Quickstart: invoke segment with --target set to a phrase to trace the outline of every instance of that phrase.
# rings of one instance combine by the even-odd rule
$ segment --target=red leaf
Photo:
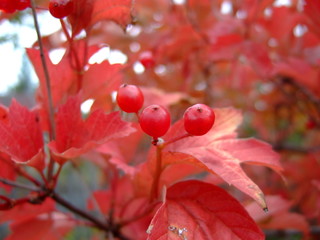
[[[107,141],[114,138],[120,138],[128,135],[134,131],[130,124],[122,121],[118,112],[114,112],[106,115],[102,110],[97,110],[90,115],[86,120],[82,119],[80,108],[80,97],[70,97],[66,103],[59,108],[57,114],[55,122],[56,122],[56,140],[49,143],[49,147],[55,155],[64,158],[74,158],[89,151],[90,150]]]
[[[131,18],[132,0],[116,0],[118,1],[110,0],[96,0],[94,5],[93,10],[91,21],[91,26],[100,21],[105,20],[113,21],[118,24],[124,28],[131,22]]]
[[[61,101],[65,99],[68,94],[73,93],[72,89],[72,85],[76,78],[76,72],[71,68],[70,61],[67,53],[57,65],[53,64],[50,59],[47,52],[45,50],[44,55],[48,68],[50,80],[50,84],[52,96],[53,104],[56,107]],[[47,106],[48,98],[47,94],[46,81],[44,72],[40,56],[40,51],[37,49],[33,49],[29,48],[27,51],[28,56],[33,65],[39,79],[40,85],[38,96],[45,106]]]
[[[157,212],[150,225],[148,231],[150,233],[148,240],[181,239],[214,240],[212,239],[227,240],[231,239],[236,240],[260,240],[264,239],[264,235],[249,215],[238,201],[231,196],[224,190],[216,186],[210,184],[197,181],[184,181],[176,184],[168,189],[166,200]]]
[[[158,88],[146,87],[141,87],[144,97],[144,106],[149,106],[149,105],[161,103],[161,105],[165,107],[169,107],[171,105],[175,104],[184,99],[188,99],[186,95],[180,92],[176,92],[166,93]]]
[[[96,64],[90,65],[88,71],[86,71],[83,77],[82,81],[82,90],[83,90],[82,94],[84,99],[90,99],[90,98],[95,100],[94,104],[91,109],[97,109],[102,107],[107,110],[111,110],[111,106],[105,106],[108,104],[107,99],[110,99],[110,105],[111,105],[111,92],[117,90],[123,81],[122,82],[123,76],[121,73],[122,65],[120,64],[112,64],[112,66],[109,62],[105,61],[100,64]]]
[[[74,221],[68,218],[65,214],[58,212],[52,212],[48,213],[44,213],[37,216],[33,218],[23,221],[17,221],[9,225],[12,232],[5,240],[19,240],[23,239],[42,240],[44,239],[49,240],[58,240],[63,239],[63,236],[67,233],[74,227],[75,223]]]
[[[206,170],[218,175],[225,181],[247,194],[257,201],[262,208],[267,208],[263,194],[259,187],[248,177],[241,167],[242,163],[267,166],[278,172],[282,170],[279,161],[279,155],[272,150],[271,146],[258,140],[252,139],[236,139],[236,135],[235,130],[242,118],[240,112],[230,108],[226,109],[214,109],[216,116],[216,121],[214,126],[206,135],[198,137],[189,137],[181,140],[169,145],[164,151],[168,151],[172,155],[176,152],[192,155],[193,159],[187,158],[183,158],[171,156],[169,160],[171,164],[176,163],[187,163],[194,162],[194,164],[202,166]],[[165,137],[167,139],[171,139],[176,136],[185,135],[182,119],[174,125]],[[164,164],[169,164],[165,158],[163,160]]]
[[[43,151],[43,140],[42,133],[40,127],[39,120],[36,113],[30,111],[25,107],[21,105],[15,100],[13,100],[9,108],[8,117],[8,121],[0,121],[0,151],[10,156],[13,161],[20,164],[26,164],[34,167],[40,170],[42,170],[44,166]]]
[[[267,213],[262,212],[255,204],[251,204],[246,207],[247,210],[256,222],[258,222],[259,226],[264,229],[273,229],[280,230],[291,229],[295,229],[299,230],[306,235],[310,234],[309,233],[309,227],[305,217],[300,214],[289,212],[292,205],[289,201],[279,196],[267,196],[266,198],[270,211]]]
[[[304,3],[305,3],[304,10],[306,14],[306,16],[310,18],[313,24],[313,26],[311,26],[312,30],[316,32],[319,36],[320,34],[320,32],[318,27],[320,24],[320,3],[319,1],[311,0],[305,0]]]
[[[68,20],[70,23],[72,27],[72,36],[74,37],[82,31],[82,30],[87,29],[90,23],[93,7],[95,1],[93,0],[76,0],[78,1],[74,1],[74,11],[72,14],[68,16]]]
[[[5,154],[0,152],[0,178],[12,180],[14,180],[16,176],[15,167],[14,169],[14,164],[10,159],[10,157]],[[12,188],[12,187],[6,184],[4,184],[0,182],[0,188],[2,188],[8,191]]]
[[[39,205],[39,204],[36,205],[28,203],[20,204],[9,210],[5,211],[0,211],[0,223],[3,223],[9,221],[25,221],[29,219],[31,219],[41,214],[50,212],[54,211],[55,207],[55,205],[54,201],[48,198],[43,203]]]
[[[75,36],[83,30],[88,30],[95,24],[100,21],[106,20],[109,21],[113,21],[118,24],[125,29],[125,26],[131,22],[131,18],[132,0],[120,0],[116,1],[108,0],[76,0],[74,6],[75,10],[74,13],[69,16],[68,19],[72,27],[72,35]]]
[[[129,136],[122,138],[120,138],[115,141],[111,141],[98,147],[97,151],[106,155],[110,156],[109,162],[128,175],[132,175],[135,171],[134,163],[133,162],[134,156],[137,150],[140,141],[143,134],[141,130],[135,132]],[[132,125],[132,127],[136,127],[138,130],[138,124]],[[99,165],[103,167],[103,163]],[[106,167],[108,168],[111,166],[107,165]]]

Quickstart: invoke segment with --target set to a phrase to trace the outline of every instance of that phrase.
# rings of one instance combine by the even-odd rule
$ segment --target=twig
[[[50,79],[48,68],[44,54],[44,50],[42,42],[40,30],[37,17],[35,2],[35,0],[31,0],[31,6],[34,23],[37,35],[40,51],[40,55],[44,73],[45,77],[46,87],[47,91],[48,103],[47,101],[49,113],[50,130],[50,140],[54,140],[55,138],[55,130],[54,113],[54,109],[51,90]],[[48,181],[49,183],[51,179],[53,174],[54,165],[55,161],[51,158],[50,159],[48,169]]]
[[[12,181],[6,179],[0,178],[0,182],[9,186],[15,187],[27,190],[34,191],[40,191],[41,189],[31,186],[19,183]]]
[[[130,239],[126,237],[122,235],[122,234],[119,230],[119,226],[110,226],[105,222],[97,218],[77,207],[72,204],[64,199],[58,194],[56,192],[52,192],[51,196],[50,197],[62,206],[74,213],[88,220],[94,224],[94,226],[101,230],[105,231],[106,233],[111,232],[112,232],[113,236],[121,240],[128,240]]]
[[[109,231],[107,224],[99,219],[96,218],[88,213],[77,207],[73,205],[69,202],[64,199],[58,194],[55,192],[53,192],[51,196],[51,198],[61,205],[63,206],[74,213],[94,223],[96,227],[100,229],[105,231]]]

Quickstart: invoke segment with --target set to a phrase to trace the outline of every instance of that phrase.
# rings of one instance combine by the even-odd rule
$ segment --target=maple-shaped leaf
[[[70,64],[70,60],[67,54],[64,56],[58,64],[53,64],[50,59],[47,51],[45,51],[44,55],[47,65],[49,73],[50,81],[50,86],[52,95],[53,105],[56,106],[70,94],[74,92],[72,89],[72,85],[76,78],[76,73],[72,68]],[[47,105],[48,97],[46,85],[46,79],[41,60],[41,55],[39,49],[30,48],[26,50],[29,58],[33,65],[37,75],[39,79],[39,83],[40,85],[38,93],[38,100],[43,101],[45,106]]]
[[[44,166],[43,139],[42,132],[40,126],[38,117],[36,113],[21,105],[14,99],[11,104],[9,108],[6,121],[0,121],[0,151],[6,154],[11,157],[11,160],[19,164],[26,164],[34,167],[40,170],[42,170]]]
[[[112,21],[118,24],[123,28],[131,22],[132,0],[116,0],[118,1],[110,0],[77,0],[74,4],[74,11],[68,18],[69,21],[72,27],[72,34],[74,38],[82,29],[88,31],[92,27],[98,22],[103,21]]]
[[[49,147],[55,155],[66,159],[70,158],[74,158],[89,151],[90,150],[107,141],[114,138],[120,138],[128,135],[134,131],[130,124],[121,120],[119,112],[115,112],[108,114],[105,113],[101,110],[96,110],[86,119],[82,119],[80,108],[81,101],[79,96],[69,97],[66,103],[59,108],[55,118],[56,128],[56,139],[49,143]]]
[[[102,108],[106,110],[110,110],[112,102],[111,96],[111,92],[117,90],[123,81],[123,76],[121,71],[123,67],[121,64],[111,64],[107,61],[97,64],[89,65],[89,69],[84,73],[82,81],[82,95],[84,99],[94,99],[94,103],[90,109],[97,109]],[[108,103],[108,98],[109,100],[109,106]]]
[[[125,26],[131,22],[131,16],[132,4],[133,4],[132,0],[116,0],[118,1],[110,0],[96,0],[93,9],[91,21],[91,25],[93,25],[98,22],[104,20],[114,21],[115,22],[124,28],[125,28]]]
[[[239,202],[224,190],[214,185],[193,180],[178,183],[169,188],[167,192],[165,201],[155,215],[148,229],[149,236],[147,240],[183,239],[212,240],[216,239],[223,240],[260,240],[264,239],[264,235],[254,221]]]
[[[132,123],[132,127],[134,127],[139,130],[123,138],[120,138],[115,141],[111,141],[101,145],[97,148],[97,152],[101,153],[109,157],[108,162],[112,164],[117,168],[122,171],[127,175],[133,176],[135,169],[134,157],[139,145],[143,132],[139,129],[139,124]],[[105,167],[105,161],[104,159],[101,165],[97,160],[97,158],[93,159],[100,167],[104,168],[104,167],[108,168],[111,166],[107,165]]]
[[[170,158],[163,157],[163,167],[167,165],[181,163],[192,163],[203,168],[205,170],[214,173],[231,185],[233,185],[240,190],[255,199],[262,208],[267,208],[263,194],[259,187],[248,177],[241,167],[243,163],[266,166],[271,168],[279,173],[282,169],[279,160],[279,155],[273,151],[270,145],[261,141],[252,138],[246,139],[237,139],[236,129],[242,120],[242,116],[240,112],[231,108],[214,109],[216,117],[215,123],[212,129],[205,135],[197,137],[195,136],[182,139],[167,146],[163,151],[169,153]],[[168,140],[186,134],[182,119],[172,126],[165,138]],[[192,156],[181,158],[179,155],[182,153]],[[173,156],[177,153],[177,158]]]

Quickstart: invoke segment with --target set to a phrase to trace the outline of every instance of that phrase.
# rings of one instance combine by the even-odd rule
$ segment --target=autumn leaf
[[[304,7],[304,11],[307,17],[310,18],[310,19],[312,23],[310,27],[311,27],[312,31],[313,31],[319,35],[320,35],[320,32],[318,27],[320,24],[320,5],[319,1],[309,0],[305,0],[304,3],[305,3]]]
[[[252,197],[263,208],[267,208],[263,193],[259,187],[248,177],[241,167],[243,163],[266,166],[280,173],[282,168],[279,162],[279,155],[273,151],[270,145],[261,141],[252,138],[246,139],[237,139],[236,129],[243,119],[240,112],[231,108],[224,109],[214,109],[216,116],[216,121],[214,126],[206,135],[198,137],[188,137],[171,144],[166,147],[163,152],[169,152],[163,156],[163,167],[173,164],[187,163],[202,167],[205,170],[215,174],[222,178],[226,182]],[[174,137],[183,135],[187,132],[185,132],[182,119],[172,126],[169,132],[165,137],[166,140],[173,139]],[[190,156],[181,158],[182,153]],[[166,156],[170,156],[168,159]]]
[[[21,105],[15,100],[13,100],[9,108],[6,121],[0,121],[0,151],[6,154],[11,157],[11,160],[19,164],[25,164],[36,168],[42,170],[44,166],[43,139],[42,132],[40,126],[38,117],[36,113],[31,111],[25,107]]]
[[[149,235],[148,240],[173,239],[184,239],[211,240],[216,239],[223,240],[227,240],[231,239],[236,240],[263,240],[264,236],[260,229],[238,201],[231,196],[224,190],[216,186],[198,181],[191,180],[178,183],[169,188],[166,195],[166,199],[155,215],[149,227],[148,231]]]
[[[13,180],[16,178],[16,172],[14,167],[14,163],[13,163],[8,155],[1,152],[0,153],[0,178],[6,179]],[[4,184],[0,182],[0,188],[7,190],[5,191],[10,191],[12,187],[6,184]]]
[[[134,130],[130,125],[130,123],[124,122],[121,120],[119,112],[115,112],[108,114],[105,113],[101,110],[97,110],[90,114],[88,118],[84,120],[81,115],[80,106],[80,97],[76,96],[69,98],[67,102],[59,108],[55,119],[56,127],[56,139],[49,143],[49,147],[54,154],[65,159],[74,158],[83,154],[109,140],[126,136],[133,132]]]
[[[55,210],[55,205],[54,201],[48,198],[41,204],[35,205],[27,202],[22,204],[17,205],[13,208],[9,210],[4,211],[0,211],[0,223],[2,223],[10,221],[25,221],[33,218],[44,213],[46,213],[51,212]]]
[[[52,240],[57,240],[62,239],[61,235],[62,236],[72,229],[76,222],[70,220],[68,216],[55,210],[55,205],[54,201],[50,199],[46,199],[42,204],[38,205],[27,203],[21,204],[16,206],[10,210],[0,212],[0,223],[11,221],[9,227],[11,231],[10,235],[5,240],[11,240],[30,239],[41,240],[45,239]]]
[[[161,101],[161,105],[165,107],[168,107],[181,101],[185,99],[190,99],[190,97],[187,97],[186,94],[180,92],[176,92],[166,93],[163,91],[157,88],[149,87],[141,87],[144,97],[144,106],[148,106],[154,104],[160,103]]]
[[[265,196],[268,203],[270,211],[267,213],[262,212],[255,204],[249,204],[246,208],[249,213],[253,219],[257,222],[262,229],[272,229],[276,230],[293,229],[297,229],[303,233],[307,236],[309,233],[309,226],[306,220],[305,216],[294,212],[290,212],[290,208],[292,207],[292,203],[285,199],[280,196],[273,195]]]
[[[82,95],[84,99],[94,99],[94,103],[91,109],[97,109],[102,108],[106,110],[111,110],[111,92],[117,90],[123,81],[123,76],[121,72],[123,66],[120,64],[111,64],[107,61],[105,61],[100,64],[95,64],[89,65],[88,69],[83,76],[82,83]],[[108,98],[109,100],[109,105],[108,102]]]
[[[72,36],[74,37],[78,34],[83,30],[87,31],[97,23],[101,21],[112,21],[118,24],[123,28],[131,22],[132,0],[119,0],[115,1],[111,0],[79,0],[75,2],[74,6],[75,11],[68,17],[68,19],[72,27]]]
[[[71,67],[69,59],[67,55],[64,56],[58,64],[53,64],[50,59],[48,54],[45,50],[44,55],[45,59],[48,66],[49,75],[50,79],[50,86],[52,95],[53,105],[57,106],[61,100],[65,98],[68,94],[73,93],[72,86],[76,78],[76,74]],[[29,58],[33,65],[39,79],[40,84],[38,93],[38,99],[42,101],[46,107],[48,99],[45,74],[43,68],[40,55],[40,50],[30,48],[26,50]]]

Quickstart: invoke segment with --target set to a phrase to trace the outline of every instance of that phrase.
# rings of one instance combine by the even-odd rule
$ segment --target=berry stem
[[[48,104],[49,117],[50,127],[50,139],[51,141],[55,139],[56,138],[55,133],[54,109],[52,97],[52,94],[50,82],[50,78],[47,63],[45,59],[43,45],[40,30],[38,21],[37,16],[35,2],[34,0],[30,0],[32,12],[35,28],[37,35],[40,51],[40,56],[42,64],[45,77],[46,87],[48,99],[47,105]],[[50,157],[50,158],[48,169],[47,176],[49,183],[51,179],[52,179],[54,166],[54,162],[53,158]]]
[[[160,177],[162,172],[162,153],[163,145],[157,145],[156,148],[156,167],[154,175],[154,177],[151,188],[150,197],[150,202],[151,202],[158,197],[158,193]]]

